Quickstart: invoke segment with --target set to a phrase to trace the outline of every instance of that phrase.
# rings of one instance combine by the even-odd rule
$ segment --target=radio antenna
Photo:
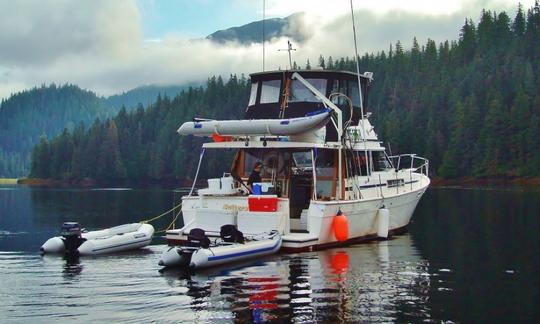
[[[265,69],[265,0],[263,0],[263,17],[262,26],[263,46],[262,65],[263,65],[262,70],[264,73]]]
[[[288,51],[289,61],[289,66],[292,71],[292,60],[291,51],[295,51],[297,50],[292,47],[292,43],[288,40],[287,42],[288,48],[286,49],[278,49],[278,51]]]
[[[366,132],[364,122],[364,109],[363,100],[361,79],[360,74],[359,63],[359,59],[357,45],[357,40],[354,15],[353,2],[354,1],[350,0],[351,13],[353,32],[355,53],[356,69],[357,75],[359,96],[361,115],[361,124],[362,138],[364,146],[364,150],[366,162],[366,173],[369,177],[370,173],[370,162],[368,158],[367,150],[366,145]]]

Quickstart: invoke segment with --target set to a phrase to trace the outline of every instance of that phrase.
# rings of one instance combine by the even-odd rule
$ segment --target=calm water
[[[189,274],[179,271],[160,272],[157,263],[160,254],[165,248],[164,241],[158,238],[150,248],[126,254],[69,260],[58,257],[41,257],[36,251],[46,239],[56,234],[63,221],[76,220],[89,229],[112,226],[147,218],[171,207],[175,196],[171,190],[67,190],[33,189],[16,187],[0,187],[0,321],[31,322],[87,321],[168,322],[244,322],[248,321],[341,322],[418,322],[423,321],[482,322],[487,321],[538,322],[540,299],[540,257],[540,191],[528,189],[479,189],[437,188],[428,190],[417,209],[408,233],[389,240],[320,252],[276,255],[258,261]],[[167,219],[155,225],[158,230],[167,225]]]

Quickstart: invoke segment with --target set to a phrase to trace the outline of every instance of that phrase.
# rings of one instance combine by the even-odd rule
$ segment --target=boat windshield
[[[267,81],[263,81],[262,84],[261,92],[260,101],[261,104],[270,103],[276,103],[279,101],[280,93],[281,80],[269,80]]]
[[[295,166],[305,168],[312,167],[311,152],[312,151],[299,151],[301,152],[296,152],[292,153]]]
[[[288,101],[291,102],[319,102],[320,100],[303,84],[298,80],[293,80],[290,89],[290,95]],[[309,78],[305,80],[308,82],[320,92],[324,95],[326,94],[327,79],[324,79]]]

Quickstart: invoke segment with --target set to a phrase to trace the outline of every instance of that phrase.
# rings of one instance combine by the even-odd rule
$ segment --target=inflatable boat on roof
[[[223,136],[245,136],[256,135],[285,136],[303,133],[312,129],[323,127],[329,121],[331,114],[331,109],[323,109],[312,113],[308,113],[303,117],[285,119],[259,119],[237,120],[207,120],[188,122],[181,125],[177,132],[181,135],[210,136],[216,134]]]

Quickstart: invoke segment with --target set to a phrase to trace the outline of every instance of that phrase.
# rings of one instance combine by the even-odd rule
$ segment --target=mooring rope
[[[158,219],[172,212],[178,208],[181,207],[182,203],[179,204],[171,209],[159,215],[149,219],[145,220],[141,220],[140,223],[149,223]]]

